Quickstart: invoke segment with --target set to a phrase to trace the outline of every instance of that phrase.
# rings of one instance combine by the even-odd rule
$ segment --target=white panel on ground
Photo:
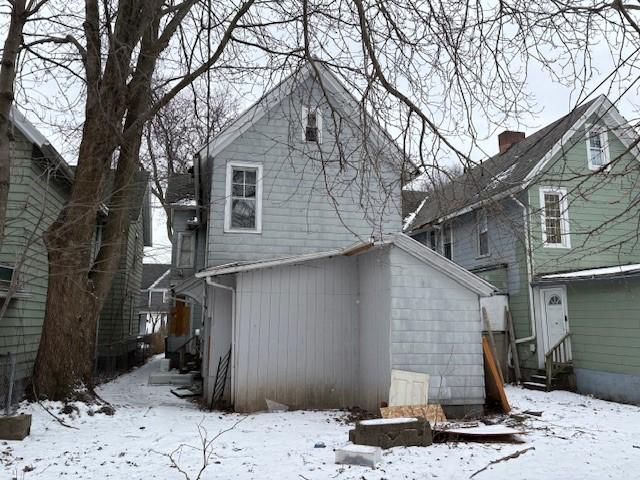
[[[394,369],[391,373],[391,383],[389,397],[389,406],[418,405],[426,405],[428,402],[429,378],[428,374],[412,372]]]

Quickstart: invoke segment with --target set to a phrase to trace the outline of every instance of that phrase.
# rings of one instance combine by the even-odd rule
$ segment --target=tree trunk
[[[16,63],[22,39],[23,28],[27,17],[25,9],[26,0],[14,0],[12,9],[9,28],[4,45],[0,69],[0,248],[4,237],[10,181],[11,162],[10,157],[10,140],[9,136],[10,126],[10,113],[14,98],[14,87],[16,72]]]

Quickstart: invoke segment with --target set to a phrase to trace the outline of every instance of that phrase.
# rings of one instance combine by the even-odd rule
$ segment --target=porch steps
[[[522,387],[532,390],[544,391],[561,390],[575,391],[575,382],[572,364],[567,364],[559,371],[552,377],[551,382],[548,383],[546,373],[544,370],[540,370],[530,375],[528,381],[522,383]]]
[[[542,383],[531,381],[527,382],[523,382],[522,385],[524,388],[532,390],[545,391],[547,390],[547,387],[546,382]]]

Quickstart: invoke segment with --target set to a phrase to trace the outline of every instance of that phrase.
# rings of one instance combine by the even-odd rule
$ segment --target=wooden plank
[[[430,422],[432,426],[439,423],[443,423],[447,421],[446,416],[440,404],[429,404],[427,405],[413,405],[389,407],[381,407],[380,410],[382,418],[421,417]]]
[[[504,384],[504,380],[498,359],[497,351],[493,334],[492,328],[485,307],[482,307],[482,314],[484,325],[488,335],[489,343],[495,362],[496,362],[501,383]]]
[[[486,388],[487,400],[492,400],[499,403],[504,413],[508,413],[510,410],[510,406],[508,402],[499,370],[493,354],[490,347],[489,342],[486,337],[482,337],[482,342],[485,365],[488,371],[487,380],[485,387]]]
[[[521,383],[521,374],[519,362],[519,358],[517,348],[515,341],[515,333],[512,319],[510,311],[505,306],[505,313],[507,329],[507,335],[509,339],[510,350],[514,367],[515,378],[517,383]]]

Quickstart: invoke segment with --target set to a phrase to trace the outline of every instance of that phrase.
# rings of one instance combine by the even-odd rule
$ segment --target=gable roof
[[[421,228],[427,224],[439,221],[450,216],[456,216],[479,206],[484,202],[499,196],[512,194],[524,188],[556,152],[571,145],[566,145],[577,128],[581,127],[587,119],[602,108],[613,115],[619,124],[621,118],[614,107],[604,95],[600,96],[574,109],[568,114],[539,130],[512,146],[502,154],[497,154],[438,188],[433,195],[425,194],[428,198],[405,230],[413,230]]]
[[[188,204],[195,201],[195,192],[194,179],[190,173],[174,173],[169,177],[165,196],[166,203],[170,205],[179,204]]]
[[[385,235],[380,241],[357,243],[348,247],[307,254],[256,261],[238,262],[217,266],[195,274],[196,278],[204,278],[262,269],[266,268],[300,264],[315,260],[326,259],[339,256],[352,256],[361,254],[390,245],[394,245],[412,256],[417,260],[428,265],[451,278],[468,289],[482,296],[489,296],[498,289],[481,278],[408,236],[404,234]]]
[[[10,120],[13,125],[28,141],[37,146],[51,164],[56,172],[60,172],[68,181],[72,181],[73,177],[73,171],[58,151],[53,147],[49,141],[14,105],[10,107]]]
[[[144,263],[143,267],[141,289],[144,290],[148,289],[152,286],[159,289],[170,288],[169,279],[169,274],[171,266],[170,264],[162,264]]]
[[[204,146],[199,150],[198,155],[202,156],[208,154],[209,157],[214,157],[257,122],[267,113],[278,104],[298,85],[308,78],[316,75],[316,70],[308,61],[305,65],[295,71],[268,91],[233,121],[218,133],[209,144]],[[324,82],[336,92],[343,95],[355,105],[360,103],[351,91],[340,81],[336,75],[321,62],[315,62],[314,66]],[[374,135],[380,142],[381,147],[392,145],[393,149],[397,151],[401,157],[405,158],[404,152],[391,136],[370,114],[366,113],[368,120],[367,124]],[[343,102],[338,102],[334,107],[343,109]]]

